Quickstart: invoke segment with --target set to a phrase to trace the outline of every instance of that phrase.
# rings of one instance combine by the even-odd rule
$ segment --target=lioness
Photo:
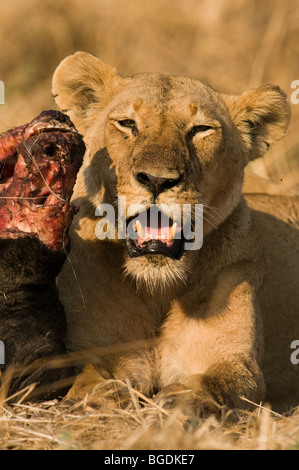
[[[95,357],[96,366],[107,377],[127,379],[146,395],[160,390],[159,397],[181,389],[192,389],[192,408],[197,414],[216,412],[219,406],[243,408],[267,399],[276,410],[284,410],[299,403],[299,370],[291,356],[291,343],[299,337],[299,275],[298,198],[251,195],[245,202],[242,192],[244,168],[249,161],[264,155],[270,144],[284,137],[290,118],[290,107],[283,92],[277,86],[267,85],[236,96],[219,93],[205,83],[185,77],[151,73],[123,78],[112,68],[90,54],[79,52],[62,60],[53,77],[53,94],[60,109],[69,115],[84,138],[88,150],[75,187],[75,203],[81,207],[71,231],[72,246],[70,261],[65,267],[59,282],[60,295],[66,309],[68,325],[68,351],[154,339],[150,344]],[[117,213],[114,238],[99,239],[97,208],[105,203],[116,207],[121,195],[131,211],[126,214],[126,224],[132,226],[135,237],[120,238]],[[201,249],[186,249],[181,215],[185,204],[203,206],[202,223],[203,241]],[[154,207],[164,212],[155,227],[151,223],[149,209]],[[197,223],[194,208],[191,215],[192,229]],[[135,204],[144,207],[142,215]]]

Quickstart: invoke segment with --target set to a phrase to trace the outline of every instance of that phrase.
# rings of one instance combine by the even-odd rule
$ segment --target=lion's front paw
[[[77,377],[75,381],[65,398],[65,402],[76,403],[82,402],[84,406],[89,405],[94,407],[98,407],[103,405],[113,407],[125,406],[130,399],[130,395],[126,384],[118,380],[113,380],[105,370],[88,363]]]
[[[184,385],[179,383],[173,383],[163,388],[155,397],[155,403],[165,409],[170,409],[179,408],[186,416],[202,418],[203,419],[213,415],[220,419],[221,413],[221,408],[212,397],[205,393],[197,393]]]
[[[176,407],[182,404],[190,393],[194,393],[192,391],[187,389],[183,384],[178,383],[174,383],[162,388],[154,398],[155,403],[161,407],[165,409],[171,409]]]

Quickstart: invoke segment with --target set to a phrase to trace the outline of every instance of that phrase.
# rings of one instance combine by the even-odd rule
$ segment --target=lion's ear
[[[288,127],[290,119],[290,106],[286,98],[286,94],[277,86],[267,85],[256,89],[247,91],[238,97],[234,96],[227,96],[225,100],[227,104],[232,118],[248,151],[248,159],[252,160],[263,156],[271,144],[282,139],[284,136]]]
[[[76,125],[82,122],[88,111],[92,105],[100,102],[109,95],[109,91],[113,88],[113,84],[117,79],[118,76],[113,68],[107,65],[93,55],[83,52],[78,52],[73,55],[66,57],[59,65],[54,73],[52,83],[52,92],[56,102],[62,112],[67,113]]]

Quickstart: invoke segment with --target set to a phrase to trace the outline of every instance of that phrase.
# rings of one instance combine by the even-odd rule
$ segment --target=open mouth
[[[127,236],[126,241],[129,254],[132,258],[147,255],[160,254],[177,260],[180,259],[184,251],[184,244],[183,227],[177,222],[175,222],[161,211],[156,205],[152,205],[148,210],[141,213],[136,217],[127,220]]]
[[[53,249],[61,248],[64,241],[64,237],[74,215],[78,209],[70,203],[77,173],[82,163],[85,147],[83,140],[68,117],[60,112],[50,110],[42,113],[29,123],[8,131],[0,136],[0,238],[17,238],[21,236],[33,236],[39,238],[44,244]]]

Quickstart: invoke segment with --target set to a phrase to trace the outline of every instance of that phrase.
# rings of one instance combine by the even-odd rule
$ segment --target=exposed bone
[[[57,130],[62,131],[66,131],[77,132],[76,129],[73,128],[67,125],[61,124],[57,122],[56,122],[52,124],[42,123],[39,124],[39,123],[32,128],[32,131],[35,133],[39,133],[45,131],[45,129],[54,131]]]
[[[28,236],[38,238],[44,245],[53,250],[61,249],[65,244],[67,232],[74,215],[78,209],[70,201],[77,173],[82,163],[85,146],[81,136],[75,129],[68,117],[57,111],[45,111],[29,123],[10,130],[3,134],[0,139],[0,239],[8,238],[13,239]],[[56,149],[53,153],[47,151],[50,146]],[[40,131],[36,138],[37,127]]]

